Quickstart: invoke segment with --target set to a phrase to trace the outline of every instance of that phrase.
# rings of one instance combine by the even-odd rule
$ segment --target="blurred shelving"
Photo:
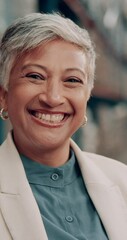
[[[72,0],[74,1],[68,0],[63,0],[67,5],[75,14],[79,20],[79,24],[86,27],[89,31],[92,38],[95,43],[97,55],[97,60],[95,88],[94,87],[93,95],[96,97],[103,98],[108,100],[111,99],[115,101],[127,100],[127,90],[126,92],[127,86],[127,24],[125,27],[126,17],[126,11],[121,10],[125,8],[120,7],[121,0],[117,0],[115,2],[112,0],[107,1],[101,0]],[[107,17],[107,22],[108,20],[113,27],[108,30],[104,24],[105,15],[111,8],[114,3],[118,10],[118,18],[114,24],[111,21],[111,16]],[[117,34],[119,37],[119,41],[116,42]],[[122,21],[124,15],[124,24]],[[117,20],[120,23],[117,26]],[[127,0],[126,2],[126,10],[127,8]],[[125,6],[125,0],[122,0],[123,1]]]

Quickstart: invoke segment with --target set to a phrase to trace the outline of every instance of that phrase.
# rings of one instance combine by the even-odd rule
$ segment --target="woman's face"
[[[89,88],[87,83],[86,64],[86,59],[84,54],[78,47],[64,41],[56,40],[39,47],[24,55],[16,61],[10,75],[9,88],[6,98],[6,102],[10,119],[14,130],[14,137],[16,145],[19,149],[23,149],[27,148],[32,151],[36,148],[45,149],[57,148],[67,143],[69,139],[78,128],[82,125],[86,111],[86,106],[89,95]]]

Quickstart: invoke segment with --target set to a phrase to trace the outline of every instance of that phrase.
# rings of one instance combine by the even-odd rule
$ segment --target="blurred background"
[[[127,0],[51,0],[0,0],[0,37],[8,25],[16,18],[32,12],[47,12],[58,11],[68,17],[81,26],[86,28],[89,32],[93,41],[94,41],[97,55],[95,87],[92,93],[91,99],[89,100],[87,114],[88,118],[88,122],[86,126],[79,129],[77,133],[73,137],[80,147],[84,150],[105,155],[109,157],[114,158],[122,162],[127,163]],[[10,127],[10,123],[0,120],[0,144],[2,143]]]

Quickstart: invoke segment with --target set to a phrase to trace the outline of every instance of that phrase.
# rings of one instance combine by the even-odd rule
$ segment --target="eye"
[[[45,80],[45,77],[43,75],[35,73],[30,73],[26,74],[27,79],[28,78],[31,78],[37,80]]]
[[[83,81],[81,79],[73,77],[71,77],[67,79],[66,78],[65,82],[78,83],[84,84],[83,83]]]

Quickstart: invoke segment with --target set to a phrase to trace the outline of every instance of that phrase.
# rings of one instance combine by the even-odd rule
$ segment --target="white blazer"
[[[24,169],[21,160],[14,144],[10,132],[7,139],[0,147],[0,240],[48,240],[46,233],[38,207],[26,177]],[[84,181],[90,196],[97,210],[107,233],[109,240],[127,240],[127,166],[121,163],[105,157],[90,153],[82,152],[76,144],[71,140],[71,145],[75,153],[79,163]]]

